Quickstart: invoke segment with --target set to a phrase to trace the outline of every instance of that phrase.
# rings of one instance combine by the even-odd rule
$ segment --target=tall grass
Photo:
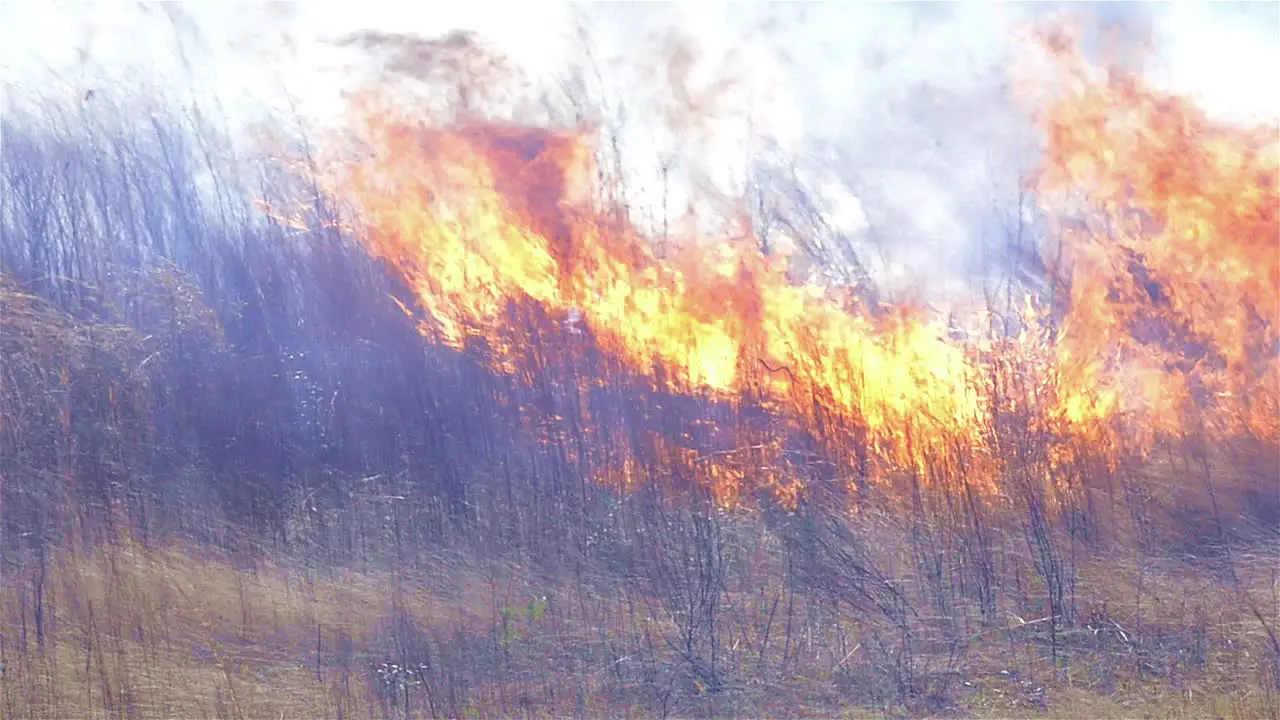
[[[489,373],[482,348],[456,353],[425,346],[394,298],[408,297],[334,222],[337,212],[293,173],[245,155],[204,116],[171,113],[163,98],[118,99],[102,92],[90,106],[16,101],[0,120],[0,481],[0,663],[0,706],[5,717],[148,717],[813,716],[1024,715],[1280,717],[1280,595],[1275,448],[1243,444],[1107,467],[1089,460],[1049,469],[1042,445],[1011,423],[1003,438],[1021,453],[999,498],[976,492],[961,469],[925,487],[907,473],[880,487],[862,483],[853,504],[844,478],[858,463],[823,461],[815,438],[797,436],[784,459],[812,488],[793,511],[773,504],[721,509],[686,464],[648,462],[633,493],[591,482],[589,471],[620,458],[656,458],[652,437],[694,436],[705,454],[734,452],[740,436],[704,432],[709,422],[765,436],[791,432],[759,409],[651,391],[528,309],[518,325],[537,338],[516,377]],[[295,215],[301,197],[310,221],[302,231],[277,218]]]

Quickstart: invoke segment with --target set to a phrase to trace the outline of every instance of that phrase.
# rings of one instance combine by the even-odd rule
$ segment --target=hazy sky
[[[993,202],[1007,202],[1029,157],[1019,140],[1028,130],[1002,86],[1011,62],[1017,62],[1011,29],[1030,12],[1091,13],[1096,20],[1149,28],[1154,54],[1144,63],[1150,79],[1194,98],[1221,118],[1273,122],[1280,116],[1280,3],[1073,4],[738,3],[594,3],[579,11],[562,2],[415,3],[319,0],[291,3],[186,2],[163,5],[119,1],[62,3],[45,0],[0,0],[0,72],[10,82],[77,98],[89,86],[108,94],[129,68],[142,68],[149,81],[218,98],[232,120],[258,117],[264,107],[284,108],[282,86],[299,100],[305,113],[326,117],[341,108],[340,91],[351,83],[343,69],[361,58],[352,50],[338,50],[331,41],[359,29],[437,36],[454,29],[474,29],[537,82],[552,83],[589,52],[599,79],[592,89],[614,119],[625,118],[625,148],[638,206],[655,205],[662,162],[674,163],[687,189],[698,183],[731,195],[739,188],[748,163],[767,144],[801,160],[813,185],[824,187],[836,221],[853,234],[875,232],[893,237],[881,272],[899,282],[943,287],[956,281],[955,269],[972,263],[978,238],[987,231]],[[699,103],[728,80],[727,90],[706,104],[699,128],[663,125],[675,95],[664,54],[677,27],[697,44],[700,55],[679,83]]]

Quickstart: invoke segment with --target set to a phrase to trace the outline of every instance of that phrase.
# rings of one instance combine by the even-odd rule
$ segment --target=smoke
[[[618,93],[660,108],[684,96],[676,79],[701,75],[705,86],[720,91],[719,104],[701,118],[702,126],[690,122],[651,145],[674,147],[693,197],[743,198],[744,185],[762,181],[760,169],[784,170],[784,183],[766,183],[763,193],[805,194],[824,211],[824,221],[854,250],[854,258],[885,294],[953,305],[986,301],[1027,256],[1036,228],[1025,183],[1038,169],[1040,140],[1028,105],[1015,95],[1016,70],[1028,62],[1024,31],[1030,23],[1059,18],[1079,24],[1101,58],[1141,70],[1159,86],[1194,98],[1214,114],[1239,121],[1274,122],[1280,113],[1277,90],[1257,81],[1262,68],[1280,66],[1278,21],[1259,7],[1001,4],[891,4],[813,3],[707,6],[669,18],[654,12],[600,10],[596,27],[621,26],[609,42],[617,54],[632,58],[641,69],[618,84]],[[665,57],[648,38],[668,33],[698,40],[695,68],[678,78],[658,71]],[[640,146],[629,164],[635,186],[654,189],[670,179],[644,157],[664,157]],[[827,261],[841,261],[833,249]]]
[[[790,4],[607,5],[473,5],[411,9],[399,4],[121,3],[86,5],[5,4],[0,16],[6,85],[49,87],[77,96],[90,88],[109,93],[129,70],[143,71],[151,83],[220,108],[229,127],[244,129],[286,114],[318,127],[340,117],[345,92],[368,80],[376,53],[342,40],[362,31],[434,39],[455,30],[472,30],[519,70],[527,100],[572,107],[601,128],[602,159],[620,178],[632,219],[653,233],[713,236],[734,230],[738,212],[807,200],[843,251],[830,250],[826,261],[859,264],[887,295],[958,304],[980,298],[1013,269],[1034,222],[1021,188],[1038,163],[1037,139],[1027,111],[1011,93],[1009,70],[1021,62],[1018,30],[1027,22],[1060,13],[1080,19],[1098,35],[1099,50],[1141,67],[1159,85],[1194,96],[1218,116],[1271,123],[1280,115],[1280,93],[1258,75],[1280,64],[1280,23],[1266,5]],[[780,231],[778,246],[797,243]]]
[[[933,300],[954,299],[980,267],[982,243],[1011,225],[1007,213],[1017,206],[1018,183],[1033,159],[1031,126],[1009,97],[1006,73],[1012,54],[1012,23],[1004,5],[969,7],[930,4],[867,7],[803,6],[803,15],[791,21],[781,35],[791,56],[792,86],[802,107],[821,109],[806,113],[805,155],[811,173],[826,177],[859,201],[867,221],[852,231],[862,259],[885,292]]]

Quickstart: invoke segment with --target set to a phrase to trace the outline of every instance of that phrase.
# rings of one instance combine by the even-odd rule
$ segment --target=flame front
[[[1273,132],[1216,125],[1185,101],[1159,95],[1120,73],[1097,81],[1069,47],[1053,43],[1069,91],[1039,113],[1048,142],[1038,195],[1062,222],[1063,250],[1071,265],[1069,297],[1041,299],[1066,311],[1027,314],[1027,330],[1016,338],[952,340],[945,323],[911,307],[869,310],[817,286],[791,284],[780,262],[762,254],[751,236],[713,242],[688,238],[672,256],[659,259],[643,236],[597,200],[591,135],[480,122],[431,126],[395,110],[392,99],[368,95],[352,107],[362,154],[344,157],[324,179],[331,192],[356,205],[361,241],[405,278],[431,321],[424,331],[453,348],[484,340],[498,368],[512,369],[530,335],[510,332],[513,308],[535,306],[642,378],[668,390],[736,404],[750,399],[804,429],[840,457],[853,458],[866,478],[905,472],[927,482],[958,474],[996,493],[1007,453],[999,436],[1011,416],[1053,443],[1052,457],[1070,457],[1081,445],[1109,454],[1145,448],[1186,431],[1190,422],[1213,433],[1247,433],[1277,443],[1279,302],[1277,146]],[[747,445],[751,459],[701,457],[669,438],[655,441],[656,462],[687,465],[726,502],[753,487],[766,487],[793,503],[797,486],[781,476],[776,439]],[[632,458],[604,473],[624,486],[636,472]]]
[[[1062,209],[1067,198],[1085,211],[1062,229],[1065,251],[1075,259],[1068,314],[1056,355],[1065,409],[1074,420],[1137,415],[1139,430],[1150,436],[1181,432],[1192,411],[1220,437],[1245,431],[1276,443],[1280,312],[1280,161],[1276,127],[1242,128],[1213,123],[1188,101],[1152,91],[1132,76],[1113,71],[1106,82],[1093,79],[1095,72],[1060,36],[1046,44],[1054,51],[1067,93],[1040,114],[1048,138],[1047,163],[1038,188],[1047,206]]]

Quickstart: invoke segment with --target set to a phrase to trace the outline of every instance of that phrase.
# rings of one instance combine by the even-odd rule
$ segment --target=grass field
[[[719,688],[680,652],[678,623],[638,584],[603,591],[604,582],[549,580],[507,562],[477,563],[446,556],[419,558],[414,569],[393,574],[363,570],[307,570],[301,563],[217,557],[199,547],[172,545],[148,548],[125,537],[87,552],[60,550],[5,584],[0,603],[4,633],[3,716],[7,718],[314,717],[673,716],[866,717],[889,716],[1251,718],[1280,716],[1275,658],[1265,633],[1280,620],[1275,554],[1238,554],[1233,579],[1220,569],[1171,561],[1093,560],[1081,566],[1076,593],[1089,614],[1057,637],[1056,665],[1048,647],[1046,619],[1007,612],[987,624],[918,621],[908,646],[896,639],[895,629],[820,598],[788,594],[771,572],[755,572],[758,589],[733,582],[721,599]]]

